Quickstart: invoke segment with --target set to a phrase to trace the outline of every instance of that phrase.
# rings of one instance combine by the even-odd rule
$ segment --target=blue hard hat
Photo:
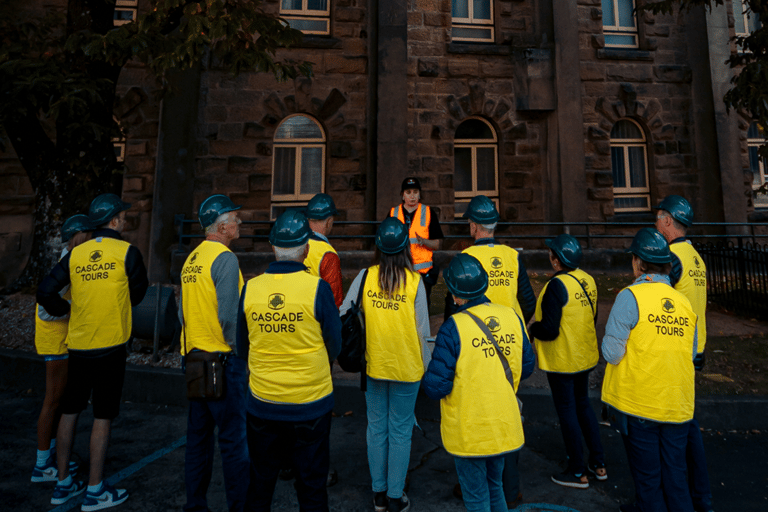
[[[275,222],[269,234],[269,241],[274,246],[282,248],[291,248],[300,246],[307,243],[311,233],[306,216],[301,212],[297,210],[288,210],[281,214]]]
[[[545,243],[554,253],[561,262],[568,267],[574,269],[578,267],[582,257],[582,249],[577,239],[569,234],[562,234],[553,239],[546,239]]]
[[[220,194],[216,194],[209,197],[202,202],[198,210],[198,215],[201,226],[205,229],[215,222],[220,215],[238,210],[242,207],[234,204],[227,196]]]
[[[333,200],[330,195],[323,193],[318,193],[309,202],[306,209],[306,216],[308,219],[319,220],[324,220],[331,216],[338,214]]]
[[[408,230],[404,224],[398,219],[394,217],[387,217],[380,225],[377,230],[375,241],[376,245],[382,253],[389,254],[396,254],[406,249],[409,243],[409,235]]]
[[[659,231],[653,228],[642,228],[635,236],[630,247],[627,252],[634,254],[642,260],[650,263],[659,264],[663,264],[670,263],[673,258],[667,241]]]
[[[468,219],[478,224],[485,225],[497,223],[499,219],[499,214],[493,201],[484,195],[479,195],[472,198],[462,218]]]
[[[91,202],[88,215],[90,223],[97,227],[108,223],[121,212],[127,210],[131,207],[130,203],[123,202],[116,194],[106,193],[98,196]]]
[[[88,216],[84,214],[76,214],[65,220],[61,228],[61,236],[62,242],[68,242],[73,236],[79,232],[90,231],[94,229],[94,228],[90,221]]]
[[[449,290],[454,297],[469,300],[473,300],[482,297],[488,287],[489,280],[488,275],[480,262],[474,257],[465,253],[460,253],[452,259],[444,273],[444,279]]]
[[[690,228],[693,218],[693,211],[689,202],[684,198],[678,195],[669,195],[663,199],[660,205],[654,208],[669,212],[672,218],[676,220],[685,226]]]

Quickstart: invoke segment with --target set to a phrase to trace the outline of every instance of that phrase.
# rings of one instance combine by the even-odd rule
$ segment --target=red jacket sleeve
[[[343,301],[343,297],[342,278],[340,266],[340,259],[338,255],[332,252],[327,252],[323,257],[321,261],[319,271],[320,277],[330,285],[337,308],[340,307]]]

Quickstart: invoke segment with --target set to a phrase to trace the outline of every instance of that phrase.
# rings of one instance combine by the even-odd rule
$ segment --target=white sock
[[[59,480],[57,485],[59,485],[65,487],[69,487],[72,485],[73,481],[72,477],[73,476],[69,475],[63,480]]]
[[[36,466],[41,467],[45,465],[49,458],[51,453],[51,452],[50,448],[49,450],[37,450],[37,459]]]
[[[102,482],[100,482],[96,485],[88,485],[87,492],[94,494],[98,494],[101,491],[102,487]]]

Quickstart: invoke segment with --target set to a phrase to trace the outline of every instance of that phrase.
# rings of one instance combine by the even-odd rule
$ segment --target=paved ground
[[[185,422],[185,409],[180,407],[125,403],[115,424],[105,472],[117,486],[127,488],[131,494],[129,501],[114,510],[142,512],[180,510],[184,501],[183,469]],[[526,505],[517,510],[573,512],[618,511],[618,504],[632,498],[633,489],[619,435],[601,426],[610,476],[608,482],[592,483],[588,490],[567,490],[549,482],[549,476],[558,470],[564,456],[559,428],[544,411],[552,407],[548,394],[531,389],[520,392],[526,404],[526,444],[519,462]],[[67,510],[66,505],[56,508],[48,504],[53,484],[33,484],[29,482],[35,451],[35,425],[42,397],[38,392],[5,387],[0,393],[0,508],[14,511]],[[768,436],[765,431],[704,432],[711,478],[718,512],[768,511]],[[352,385],[338,385],[331,443],[332,465],[339,472],[339,483],[329,489],[331,511],[372,511],[370,486],[365,447],[365,404],[361,392]],[[420,395],[417,405],[417,417],[421,430],[414,430],[410,472],[410,495],[414,512],[447,512],[464,510],[462,503],[451,495],[456,478],[451,457],[441,448],[439,429],[439,409],[436,403]],[[291,482],[279,482],[273,510],[299,510]],[[226,510],[220,466],[218,460],[209,494],[211,511]],[[75,449],[76,459],[87,465],[87,438],[91,417],[87,411],[80,420]]]

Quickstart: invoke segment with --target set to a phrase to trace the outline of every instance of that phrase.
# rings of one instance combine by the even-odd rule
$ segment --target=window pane
[[[300,194],[314,194],[322,192],[322,159],[323,153],[322,148],[316,147],[310,148],[302,148],[301,173],[301,187]]]
[[[635,27],[634,8],[634,0],[618,0],[618,14],[619,26],[627,28]]]
[[[763,138],[763,134],[761,133],[759,129],[758,124],[753,122],[749,125],[747,137],[750,139],[761,139]]]
[[[611,34],[613,35],[605,34],[605,42],[606,46],[618,46],[637,47],[637,40],[635,35],[619,35]]]
[[[491,11],[490,0],[474,0],[473,5],[473,20],[491,20],[490,11]]]
[[[464,192],[468,192],[472,191],[471,158],[471,148],[455,148],[454,153],[454,187],[455,191]]]
[[[328,25],[329,21],[328,19],[306,19],[286,18],[286,20],[291,28],[292,28],[306,32],[315,32],[328,33],[329,31]]]
[[[627,185],[625,175],[623,147],[615,147],[611,149],[612,168],[613,176],[613,183],[615,188],[625,188]]]
[[[628,147],[631,187],[643,188],[647,187],[646,180],[644,150],[642,147]]]
[[[479,29],[464,27],[452,26],[452,38],[456,40],[493,41],[493,34],[491,29]]]
[[[282,0],[281,5],[281,9],[286,10],[302,10],[302,0]]]
[[[615,0],[602,0],[603,26],[616,26],[614,9],[613,2]]]
[[[273,194],[278,195],[295,195],[295,176],[296,148],[275,147],[274,160]]]
[[[307,6],[308,10],[326,11],[328,3],[327,0],[308,0]]]
[[[469,18],[469,8],[468,4],[469,0],[452,0],[452,16],[458,18]]]
[[[637,125],[629,121],[624,120],[616,122],[611,132],[611,139],[635,139],[644,140],[643,134],[639,129]]]
[[[485,123],[476,119],[471,119],[461,123],[456,131],[455,139],[483,139],[490,140],[494,139],[494,135],[489,126]]]
[[[616,210],[629,209],[637,210],[638,209],[642,209],[646,210],[649,209],[649,197],[614,197],[614,206]]]
[[[322,132],[316,123],[304,116],[295,116],[285,120],[279,127],[276,132],[274,140],[284,139],[323,139]]]
[[[477,158],[477,191],[495,191],[496,187],[495,148],[477,148],[476,152]]]
[[[735,34],[742,34],[746,32],[744,21],[742,0],[732,0],[733,12],[735,24]]]
[[[758,152],[758,147],[753,146],[748,148],[749,152],[749,159],[750,169],[753,174],[753,186],[760,186],[762,183],[762,179],[760,174],[760,170]]]

